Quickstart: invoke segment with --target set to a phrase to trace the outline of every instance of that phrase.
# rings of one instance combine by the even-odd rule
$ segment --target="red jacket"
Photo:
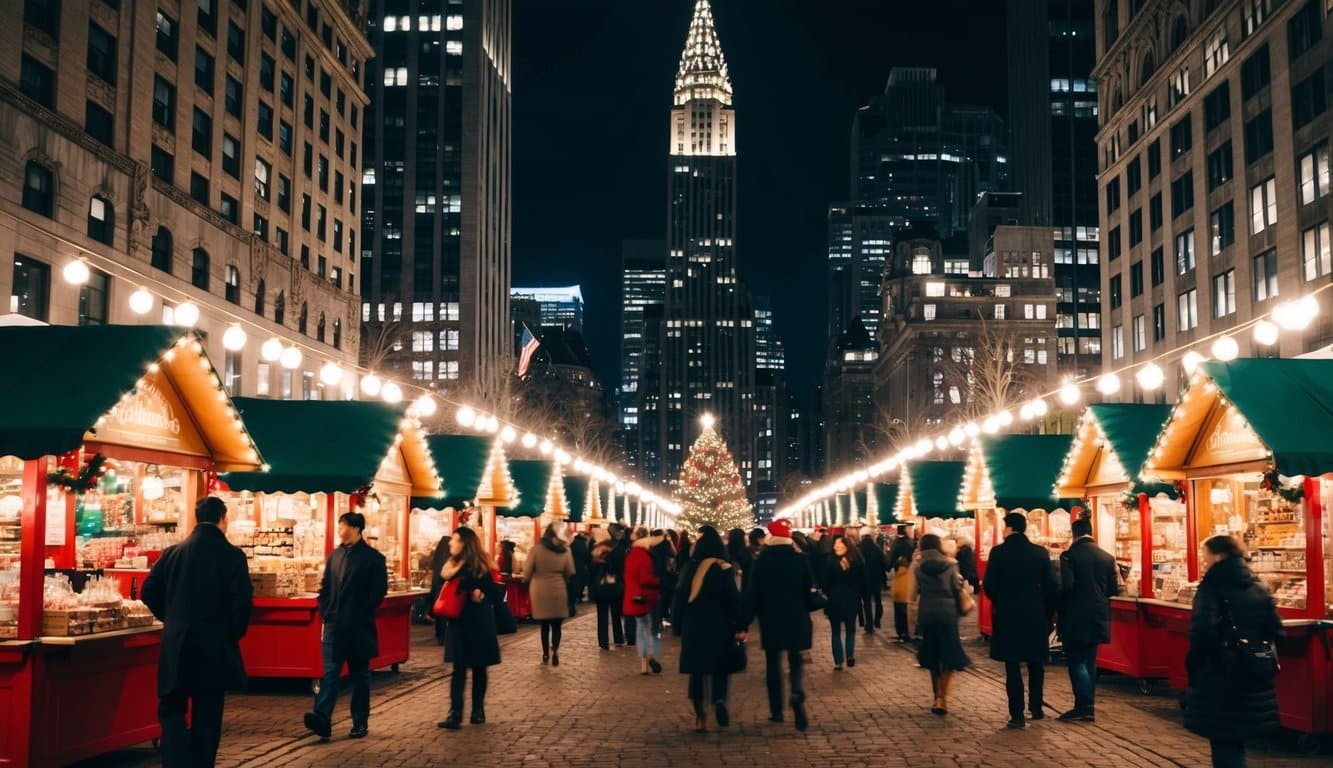
[[[642,616],[651,612],[655,603],[660,600],[660,582],[655,573],[651,554],[646,546],[638,546],[636,541],[636,546],[632,546],[625,560],[623,612],[624,616]],[[635,596],[642,596],[642,601],[636,601]]]

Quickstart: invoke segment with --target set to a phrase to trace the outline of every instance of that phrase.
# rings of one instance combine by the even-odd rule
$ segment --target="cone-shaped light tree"
[[[723,533],[732,528],[749,529],[755,525],[755,520],[745,487],[728,448],[713,428],[713,419],[707,414],[702,418],[703,431],[693,444],[676,483],[675,496],[682,509],[678,519],[681,524],[692,529],[704,525],[711,525]]]

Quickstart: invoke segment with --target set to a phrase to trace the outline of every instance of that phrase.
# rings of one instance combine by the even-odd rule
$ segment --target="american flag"
[[[523,325],[522,343],[516,375],[521,379],[526,375],[536,351],[540,346],[540,341],[530,330],[524,323]]]

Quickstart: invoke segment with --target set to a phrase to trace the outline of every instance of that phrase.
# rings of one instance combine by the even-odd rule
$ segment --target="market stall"
[[[429,435],[426,441],[436,466],[443,470],[445,486],[441,495],[412,497],[408,530],[409,552],[409,582],[415,586],[430,589],[432,576],[425,568],[441,538],[452,533],[458,526],[460,513],[474,506],[476,493],[494,438],[474,435]]]
[[[868,517],[881,532],[887,535],[892,535],[892,525],[897,522],[895,514],[899,492],[899,485],[895,483],[871,483],[868,492],[868,502],[870,509]]]
[[[1169,666],[1165,650],[1170,646],[1161,627],[1147,621],[1148,606],[1139,600],[1155,598],[1157,583],[1184,567],[1183,551],[1166,543],[1183,537],[1184,506],[1171,485],[1143,481],[1137,474],[1171,412],[1171,406],[1152,404],[1098,404],[1089,406],[1082,415],[1054,491],[1060,498],[1081,498],[1094,523],[1094,535],[1099,545],[1114,556],[1124,582],[1122,595],[1111,599],[1111,642],[1100,647],[1097,660],[1099,668],[1139,678],[1141,689],[1150,690],[1152,679],[1168,677]],[[1170,529],[1178,514],[1178,531]],[[1162,525],[1154,528],[1155,519],[1161,519]]]
[[[247,676],[319,679],[322,674],[321,625],[317,600],[323,562],[337,544],[337,519],[348,511],[360,512],[366,516],[365,540],[385,555],[390,590],[376,614],[380,655],[371,661],[371,668],[395,667],[409,657],[411,604],[424,591],[408,588],[409,551],[406,537],[410,497],[437,494],[442,485],[419,424],[405,413],[405,407],[365,401],[294,401],[236,398],[236,408],[250,427],[267,463],[266,471],[222,474],[231,511],[228,538],[247,553],[255,595],[250,627],[241,644]]]
[[[1241,540],[1249,553],[1252,569],[1274,595],[1287,635],[1279,644],[1281,667],[1276,686],[1282,726],[1306,733],[1333,733],[1333,582],[1333,555],[1330,551],[1330,522],[1325,511],[1333,470],[1333,360],[1244,359],[1199,364],[1143,468],[1143,476],[1184,485],[1186,502],[1186,583],[1165,585],[1152,603],[1150,616],[1165,628],[1170,644],[1170,683],[1182,688],[1186,681],[1182,660],[1188,647],[1190,604],[1203,570],[1199,548],[1205,538],[1227,533]]]
[[[0,383],[0,530],[0,708],[7,722],[0,748],[0,765],[60,766],[158,737],[156,682],[161,629],[141,602],[123,598],[113,580],[99,577],[102,568],[128,563],[146,568],[161,550],[191,531],[193,503],[209,492],[216,471],[257,469],[262,461],[195,334],[157,326],[41,327],[0,327],[0,345],[14,368]]]
[[[983,579],[991,548],[1002,542],[1005,514],[1022,510],[1028,517],[1027,537],[1034,543],[1046,547],[1054,560],[1070,541],[1071,504],[1061,505],[1053,494],[1052,487],[1072,442],[1070,435],[1004,434],[978,437],[971,446],[957,506],[973,511],[977,522],[976,528],[978,572]],[[978,598],[978,626],[981,634],[989,638],[992,628],[992,605],[983,593]]]

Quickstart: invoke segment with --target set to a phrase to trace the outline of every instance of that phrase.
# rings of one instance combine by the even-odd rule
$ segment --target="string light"
[[[247,335],[243,328],[238,324],[233,324],[223,333],[222,340],[224,348],[229,351],[236,352],[242,350],[245,346],[248,340]]]
[[[1155,363],[1149,363],[1139,369],[1136,374],[1136,378],[1140,386],[1145,390],[1150,391],[1155,390],[1161,387],[1165,379],[1165,375],[1162,369]]]
[[[434,415],[437,411],[437,404],[433,395],[425,394],[415,400],[412,407],[416,414],[424,418],[428,418]]]
[[[1280,331],[1277,325],[1267,320],[1261,320],[1254,325],[1253,332],[1255,341],[1264,346],[1271,346],[1277,343],[1279,337]]]
[[[1212,354],[1217,360],[1224,361],[1229,361],[1235,359],[1239,353],[1239,346],[1236,340],[1227,334],[1216,339],[1211,348]]]
[[[271,363],[276,362],[281,358],[283,351],[282,341],[276,337],[272,337],[264,342],[261,346],[260,351],[261,360]]]
[[[1067,378],[1062,385],[1058,393],[1059,398],[1062,403],[1067,406],[1072,406],[1078,403],[1081,398],[1081,391],[1075,382]]]
[[[1184,355],[1181,360],[1182,367],[1187,374],[1192,374],[1199,364],[1207,360],[1207,357],[1196,351],[1192,350]]]
[[[1113,373],[1107,373],[1100,377],[1097,382],[1097,390],[1102,394],[1108,396],[1113,395],[1120,391],[1121,387],[1121,382],[1119,376]]]
[[[342,380],[344,373],[342,368],[338,365],[330,361],[325,363],[321,368],[319,374],[321,382],[330,387],[336,387]]]
[[[402,401],[403,395],[401,388],[396,382],[391,381],[385,383],[381,389],[381,395],[385,402],[392,404],[396,404]]]
[[[289,370],[293,370],[300,367],[303,359],[303,355],[300,349],[295,346],[290,346],[282,350],[279,360],[282,367]]]
[[[155,302],[152,294],[147,288],[141,287],[132,292],[128,299],[128,303],[132,312],[138,315],[144,315],[151,311]]]
[[[74,285],[83,285],[87,284],[91,276],[91,271],[84,259],[80,258],[71,261],[65,265],[62,271],[62,276],[67,283]]]
[[[195,303],[187,301],[180,304],[175,307],[173,316],[175,324],[182,327],[191,328],[197,324],[200,318],[200,309]]]
[[[361,393],[369,397],[375,397],[379,395],[383,386],[383,382],[379,377],[372,373],[362,377],[360,384]]]

